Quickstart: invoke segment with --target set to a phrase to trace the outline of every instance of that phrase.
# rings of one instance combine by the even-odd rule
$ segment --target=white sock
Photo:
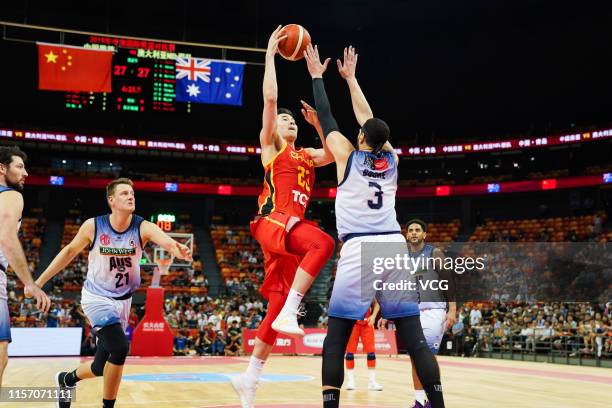
[[[349,382],[354,382],[354,370],[352,369],[347,369],[346,372],[348,379]]]
[[[289,312],[294,314],[297,313],[300,304],[304,296],[304,295],[298,292],[293,289],[290,289],[287,299],[283,308],[282,312]]]
[[[252,355],[249,361],[249,364],[245,373],[246,380],[253,382],[257,382],[261,375],[265,362],[265,360],[260,359]]]
[[[376,383],[376,370],[372,368],[370,368],[369,370],[368,368],[369,382],[372,383]]]
[[[426,396],[426,394],[424,390],[415,390],[415,397],[416,401],[423,405],[425,404]]]

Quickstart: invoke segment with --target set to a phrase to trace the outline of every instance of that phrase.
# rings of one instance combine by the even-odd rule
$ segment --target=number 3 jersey
[[[296,150],[288,144],[287,143],[265,167],[264,188],[258,199],[259,209],[258,215],[265,216],[275,212],[303,218],[311,195],[315,177],[315,169],[313,160],[307,152],[301,148]]]
[[[398,223],[395,208],[395,198],[397,190],[398,171],[396,162],[391,152],[383,152],[377,155],[364,151],[353,151],[349,157],[343,180],[338,186],[335,204],[335,208],[339,238],[343,240],[350,234],[370,234],[395,232],[399,233],[401,229]]]
[[[88,258],[88,270],[84,288],[89,292],[97,295],[115,298],[124,296],[136,291],[140,284],[140,260],[142,256],[142,246],[140,234],[140,226],[143,221],[142,217],[132,214],[132,220],[129,227],[124,232],[116,232],[110,224],[109,214],[95,217],[95,234]]]

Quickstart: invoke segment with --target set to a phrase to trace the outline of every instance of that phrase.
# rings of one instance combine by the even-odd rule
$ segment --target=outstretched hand
[[[321,63],[317,44],[313,48],[312,44],[309,44],[304,52],[304,56],[306,61],[308,70],[312,78],[322,78],[323,74],[326,70],[329,63],[331,59],[327,58],[323,63]]]
[[[278,54],[278,46],[279,42],[288,37],[286,36],[288,35],[282,35],[280,32],[282,28],[282,25],[279,25],[274,31],[271,35],[269,39],[266,53],[267,55],[274,56],[277,52]]]
[[[340,61],[340,59],[337,59],[338,70],[342,78],[346,80],[355,77],[356,67],[358,58],[358,54],[355,53],[355,48],[351,46],[347,47],[349,48],[344,48],[343,62]]]
[[[321,127],[316,110],[310,105],[306,102],[302,100],[300,101],[302,105],[301,112],[306,122],[316,128],[320,128]]]
[[[177,258],[182,259],[187,261],[191,261],[193,260],[192,256],[191,251],[187,246],[178,242],[175,242],[175,247],[173,248],[174,256]]]

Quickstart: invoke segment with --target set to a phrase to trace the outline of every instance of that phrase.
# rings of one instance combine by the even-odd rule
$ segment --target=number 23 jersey
[[[124,232],[116,232],[110,224],[109,214],[95,217],[95,232],[94,241],[90,249],[88,260],[88,270],[84,288],[91,293],[102,296],[116,298],[135,292],[140,284],[140,261],[142,257],[142,246],[140,234],[140,226],[143,221],[142,217],[132,214],[132,220],[129,227]]]
[[[377,155],[364,151],[353,151],[349,157],[343,180],[338,186],[335,204],[335,208],[339,238],[343,240],[348,234],[370,234],[396,232],[400,232],[401,228],[398,223],[395,208],[395,202],[398,174],[397,164],[391,152],[383,152]]]
[[[315,171],[314,162],[308,153],[303,148],[295,149],[286,143],[273,159],[265,165],[264,188],[258,199],[259,209],[259,215],[265,216],[275,212],[303,218],[311,195],[315,177]]]

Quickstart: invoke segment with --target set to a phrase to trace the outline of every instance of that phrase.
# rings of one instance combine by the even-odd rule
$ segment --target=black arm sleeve
[[[323,78],[315,78],[312,83],[313,85],[313,91],[317,113],[323,132],[326,138],[332,131],[339,131],[338,125],[332,114],[330,104],[325,89]]]

